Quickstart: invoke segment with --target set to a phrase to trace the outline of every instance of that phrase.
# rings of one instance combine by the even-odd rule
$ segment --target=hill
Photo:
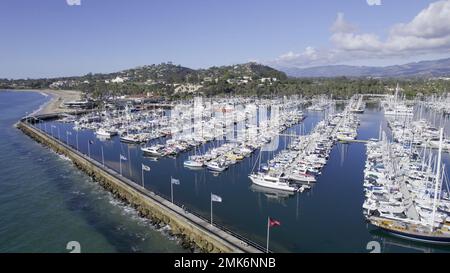
[[[279,68],[286,73],[290,76],[295,77],[338,77],[342,76],[351,77],[369,77],[392,78],[409,78],[416,77],[425,78],[450,76],[450,58],[446,59],[426,61],[410,63],[402,65],[398,65],[381,67],[361,66],[339,65],[322,66],[305,68]]]

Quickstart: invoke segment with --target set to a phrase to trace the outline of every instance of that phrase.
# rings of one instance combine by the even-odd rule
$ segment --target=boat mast
[[[433,204],[432,221],[430,230],[433,231],[434,224],[436,211],[437,203],[437,196],[440,177],[441,160],[442,154],[443,131],[443,128],[441,128],[440,131],[440,137],[439,148],[437,165],[436,176]]]

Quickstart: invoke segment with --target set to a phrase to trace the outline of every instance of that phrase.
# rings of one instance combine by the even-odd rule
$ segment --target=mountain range
[[[437,77],[450,76],[450,58],[447,59],[433,60],[410,63],[402,65],[397,65],[381,67],[365,66],[337,65],[321,66],[305,68],[278,68],[285,73],[289,76],[294,77],[338,77],[342,76],[351,77],[399,78],[416,77],[426,78],[431,77]]]

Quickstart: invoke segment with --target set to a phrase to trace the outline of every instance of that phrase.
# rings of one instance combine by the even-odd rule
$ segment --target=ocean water
[[[104,141],[99,140],[91,130],[73,131],[71,124],[49,122],[45,127],[51,135],[51,125],[55,125],[54,136],[61,135],[61,140],[76,148],[77,133],[79,150],[87,155],[89,139],[95,142],[90,147],[91,157],[101,162],[102,147],[106,166],[119,172],[119,155],[123,155],[128,159],[122,162],[123,175],[141,184],[141,163],[151,166],[151,171],[145,173],[145,187],[166,197],[171,195],[170,177],[178,178],[181,183],[173,186],[174,200],[185,205],[187,209],[197,212],[206,218],[210,217],[210,193],[222,196],[223,203],[214,203],[214,221],[264,246],[266,241],[267,216],[281,221],[281,226],[270,229],[270,249],[276,252],[369,252],[368,244],[374,241],[379,242],[382,252],[450,252],[450,248],[412,242],[394,237],[367,225],[362,214],[362,205],[364,200],[363,185],[363,171],[366,157],[364,144],[335,144],[328,161],[312,190],[304,193],[290,195],[252,186],[248,176],[258,159],[258,153],[231,167],[220,175],[216,175],[204,169],[195,171],[184,168],[183,163],[193,151],[186,152],[175,158],[164,158],[157,161],[143,156],[138,146],[121,143],[117,137]],[[17,148],[12,148],[7,152],[23,159],[23,166],[5,159],[13,171],[0,170],[4,176],[16,176],[4,187],[2,182],[0,200],[11,200],[7,213],[11,227],[6,234],[18,241],[0,239],[0,251],[15,251],[14,247],[20,246],[17,251],[46,251],[35,242],[31,248],[27,241],[33,238],[43,245],[53,244],[53,251],[63,251],[68,240],[80,240],[88,251],[102,252],[117,251],[123,252],[136,251],[182,251],[178,244],[150,227],[130,209],[121,205],[83,174],[74,168],[70,162],[37,144],[10,126],[11,135],[1,139],[2,146],[16,143]],[[364,114],[360,115],[361,123],[358,129],[358,139],[378,138],[380,124],[386,127],[383,115],[378,105],[369,105]],[[287,133],[307,133],[324,117],[324,113],[310,112],[304,122],[289,129]],[[291,140],[287,137],[280,137],[276,153],[262,152],[262,163],[284,148]],[[16,201],[32,194],[35,205]],[[29,177],[23,181],[39,181],[25,183],[22,190],[15,188],[23,176]],[[221,143],[209,143],[199,149],[205,150]],[[18,112],[9,122],[13,123],[24,113]],[[450,158],[448,153],[444,155],[448,173]],[[17,206],[23,207],[19,218],[14,212]],[[33,211],[39,206],[47,207],[41,213]],[[20,237],[18,230],[33,230]],[[448,125],[448,120],[436,119],[439,123]],[[34,221],[44,223],[39,227],[33,225]],[[66,130],[73,133],[66,139]],[[50,232],[54,230],[64,230],[64,232]],[[9,138],[8,144],[2,144]],[[16,191],[13,195],[7,191]],[[34,168],[32,172],[26,168]],[[2,224],[0,232],[4,232]]]
[[[18,92],[0,91],[0,252],[71,252],[66,248],[69,241],[78,241],[81,247],[81,252],[186,252],[177,240],[169,235],[167,227],[157,229],[147,220],[139,217],[135,210],[116,200],[89,177],[74,167],[71,162],[35,142],[13,126],[19,118],[35,110],[50,98],[34,92]]]

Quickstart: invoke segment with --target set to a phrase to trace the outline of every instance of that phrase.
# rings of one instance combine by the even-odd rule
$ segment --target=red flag
[[[277,220],[270,218],[269,219],[269,225],[270,227],[279,226],[282,224]]]

